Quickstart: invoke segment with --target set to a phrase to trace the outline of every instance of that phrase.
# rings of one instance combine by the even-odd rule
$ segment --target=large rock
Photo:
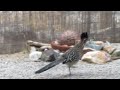
[[[41,58],[42,52],[40,51],[36,51],[36,48],[35,47],[31,47],[30,54],[29,55],[29,59],[35,61],[39,60]]]
[[[85,48],[91,48],[93,50],[100,50],[104,47],[103,46],[101,43],[100,45],[95,43],[95,41],[89,40],[91,41],[87,41],[85,45]]]
[[[87,52],[87,53],[83,55],[82,60],[90,63],[103,64],[109,61],[111,61],[111,56],[107,53],[103,51],[89,51],[91,52]]]
[[[111,54],[117,49],[115,48],[107,41],[104,45],[103,50],[110,54]]]
[[[91,51],[95,51],[96,50],[88,47],[84,47],[83,51],[83,55],[84,54]]]
[[[98,45],[99,45],[103,46],[104,44],[104,42],[102,41],[95,41],[94,43]]]
[[[114,57],[120,57],[120,49],[118,49],[114,51],[111,56]]]
[[[111,46],[104,46],[103,50],[109,53],[110,54],[111,54],[117,49]]]

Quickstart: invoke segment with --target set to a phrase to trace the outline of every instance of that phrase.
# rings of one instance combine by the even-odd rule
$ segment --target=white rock
[[[61,55],[65,54],[63,53],[58,50],[54,50],[55,52],[60,54]]]
[[[29,59],[34,61],[40,59],[42,54],[42,52],[38,51],[37,52],[35,47],[31,47],[31,50],[29,55]]]
[[[63,55],[65,53],[60,53],[60,55]]]
[[[60,51],[58,50],[53,50],[57,53],[60,53]]]
[[[91,52],[87,52],[87,53],[83,55],[82,60],[85,61],[98,64],[103,64],[109,61],[111,61],[111,56],[107,53],[104,51],[89,51]]]

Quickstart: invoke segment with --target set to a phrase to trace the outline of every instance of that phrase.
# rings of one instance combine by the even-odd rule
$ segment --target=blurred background
[[[49,43],[57,38],[63,32],[67,30],[73,30],[78,32],[79,33],[86,31],[89,33],[91,39],[99,40],[104,41],[106,40],[113,43],[119,43],[120,41],[120,11],[0,11],[0,54],[4,54],[13,53],[19,52],[25,49],[26,49],[26,42],[27,40],[31,40],[40,42]]]

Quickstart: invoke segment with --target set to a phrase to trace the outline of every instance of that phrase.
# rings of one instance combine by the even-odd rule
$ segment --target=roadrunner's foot
[[[71,76],[71,70],[69,66],[69,76]]]
[[[71,68],[77,68],[77,66],[71,66]]]

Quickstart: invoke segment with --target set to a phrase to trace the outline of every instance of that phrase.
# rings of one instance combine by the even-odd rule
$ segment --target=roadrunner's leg
[[[69,74],[71,77],[71,70],[70,66],[68,66],[69,68]]]
[[[71,68],[77,68],[77,66],[71,66]]]

